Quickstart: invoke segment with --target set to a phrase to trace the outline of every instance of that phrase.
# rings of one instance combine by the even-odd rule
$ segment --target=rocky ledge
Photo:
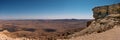
[[[69,37],[72,37],[79,36],[87,34],[96,33],[100,33],[113,28],[114,27],[119,27],[120,25],[120,3],[117,4],[109,5],[96,7],[92,9],[93,11],[93,17],[96,19],[91,21],[93,22],[89,23],[89,26],[83,30],[79,32],[72,35],[67,36]]]

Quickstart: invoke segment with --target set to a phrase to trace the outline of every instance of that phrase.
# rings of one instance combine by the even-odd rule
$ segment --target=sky
[[[109,5],[111,4],[120,3],[120,0],[0,0],[0,19],[74,19],[72,18],[77,19],[93,19],[92,14],[93,16],[92,9],[93,8],[97,6]]]

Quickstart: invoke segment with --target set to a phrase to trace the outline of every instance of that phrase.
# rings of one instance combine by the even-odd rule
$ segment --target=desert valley
[[[54,20],[1,20],[0,23],[0,31],[2,32],[9,37],[16,38],[26,37],[27,38],[32,39],[47,40],[53,40],[58,39],[67,38],[67,35],[74,34],[72,33],[77,32],[85,28],[86,26],[87,21],[92,20],[90,19],[80,19],[82,20],[78,19],[58,19]],[[8,40],[11,40],[9,39],[5,38]],[[8,32],[3,32],[6,31]]]
[[[88,1],[80,0],[74,0],[76,1],[70,0],[37,0],[16,0],[8,1],[0,0],[0,33],[0,40],[120,40],[120,7],[120,1],[118,0],[113,1],[107,0],[90,0],[92,1],[86,0]],[[110,5],[105,5],[105,4],[109,4]],[[92,14],[92,18],[91,16]]]

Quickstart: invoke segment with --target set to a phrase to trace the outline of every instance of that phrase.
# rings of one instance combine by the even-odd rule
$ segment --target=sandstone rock
[[[79,33],[81,33],[81,35],[86,34],[92,33],[95,32],[99,32],[97,33],[102,32],[103,32],[112,28],[116,26],[116,25],[120,25],[120,4],[115,4],[111,5],[103,6],[93,8],[93,12],[94,14],[93,15],[96,20],[92,22],[90,26]]]
[[[92,16],[96,19],[103,18],[107,16],[109,14],[108,11],[108,6],[103,6],[101,7],[95,7],[93,10],[94,15]]]
[[[93,16],[95,19],[96,20],[92,21],[90,25],[88,23],[89,26],[81,31],[72,35],[67,36],[69,37],[72,37],[79,36],[87,34],[95,33],[95,32],[99,33],[104,32],[104,31],[109,30],[113,28],[114,28],[114,27],[119,25],[120,27],[120,2],[119,4],[115,4],[111,5],[103,6],[93,8]]]
[[[92,22],[93,21],[95,20],[91,20],[87,22],[87,28]]]
[[[120,2],[119,4],[115,4],[111,5],[103,6],[93,8],[93,13],[94,13],[93,17],[96,19],[103,18],[109,15],[116,15],[117,13],[117,15],[120,14]],[[119,15],[119,16],[120,16],[120,15]]]

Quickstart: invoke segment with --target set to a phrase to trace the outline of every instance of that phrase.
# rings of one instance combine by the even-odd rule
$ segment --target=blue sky
[[[78,19],[91,19],[92,17],[92,8],[96,7],[97,6],[109,5],[110,4],[120,3],[120,0],[0,0],[0,19],[69,19],[73,18]]]

